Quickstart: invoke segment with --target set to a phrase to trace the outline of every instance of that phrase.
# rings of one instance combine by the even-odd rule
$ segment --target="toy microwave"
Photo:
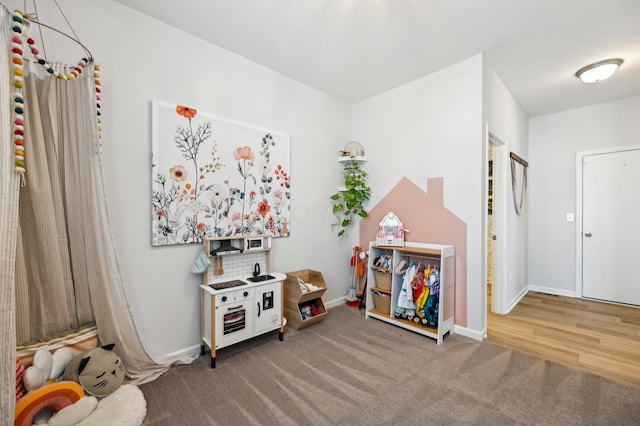
[[[271,241],[271,237],[246,237],[244,240],[244,251],[255,251],[266,250],[270,249]]]

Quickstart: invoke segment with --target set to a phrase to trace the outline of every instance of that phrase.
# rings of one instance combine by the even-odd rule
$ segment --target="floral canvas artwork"
[[[219,117],[185,106],[154,100],[153,107],[152,186],[152,242],[153,246],[200,243],[206,238],[247,235],[288,236],[290,231],[290,195],[289,135]]]

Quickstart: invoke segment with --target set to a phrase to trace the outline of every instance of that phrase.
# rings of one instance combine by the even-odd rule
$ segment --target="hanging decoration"
[[[56,70],[42,57],[41,58],[39,50],[37,47],[33,38],[28,38],[27,43],[29,46],[31,52],[37,61],[48,73],[57,78],[64,80],[71,80],[77,78],[82,72],[89,62],[89,59],[85,58],[81,59],[76,67],[69,73],[65,74],[61,73]]]
[[[13,128],[15,171],[21,175],[22,186],[26,185],[25,176],[26,168],[25,151],[26,147],[24,137],[25,132],[24,123],[24,117],[25,103],[22,89],[24,88],[24,56],[23,52],[25,43],[24,26],[24,21],[28,20],[23,12],[15,10],[12,16],[13,27],[12,48],[13,82],[14,89],[13,104],[14,109],[13,120]],[[36,62],[46,70],[48,74],[56,78],[69,81],[78,77],[89,64],[93,63],[93,59],[87,49],[77,40],[62,33],[81,45],[89,55],[89,59],[83,57],[69,73],[58,72],[42,55],[33,38],[26,38],[27,45]],[[101,110],[100,68],[97,64],[93,64],[96,96],[96,109],[98,137],[101,141]],[[34,21],[36,24],[45,26],[59,32],[55,29]]]
[[[24,99],[22,94],[22,90],[24,86],[23,58],[23,46],[24,42],[22,34],[24,26],[23,23],[23,14],[16,10],[12,16],[13,24],[12,50],[13,80],[14,89],[13,104],[14,109],[13,118],[13,131],[15,171],[21,175],[22,184],[24,185],[24,174],[26,170],[25,157],[24,134]]]
[[[514,153],[512,151],[510,154],[511,168],[511,173],[512,191],[515,210],[518,215],[520,215],[524,209],[524,203],[526,194],[527,184],[527,174],[528,162],[523,159]],[[520,187],[519,201],[518,202],[517,185],[517,177],[516,162],[522,165],[522,183]]]
[[[96,114],[97,128],[98,140],[101,141],[102,139],[101,102],[101,93],[100,66],[94,63],[94,83],[96,95]]]

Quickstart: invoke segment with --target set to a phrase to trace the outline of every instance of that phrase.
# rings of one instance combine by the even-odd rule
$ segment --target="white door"
[[[582,166],[583,210],[582,245],[583,255],[582,276],[583,286],[582,291],[583,297],[628,304],[640,305],[640,277],[637,273],[640,259],[640,149],[596,154],[584,156]]]
[[[255,288],[254,313],[254,334],[257,335],[262,333],[280,328],[282,321],[282,282],[277,282],[260,286]]]

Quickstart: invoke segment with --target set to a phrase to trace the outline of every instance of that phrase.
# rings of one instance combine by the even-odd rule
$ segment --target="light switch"
[[[566,216],[566,221],[569,222],[574,222],[574,213],[567,213]]]

